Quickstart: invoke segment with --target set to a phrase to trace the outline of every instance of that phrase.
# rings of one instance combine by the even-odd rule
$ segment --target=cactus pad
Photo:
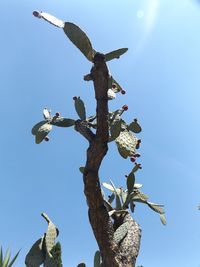
[[[125,130],[121,132],[119,136],[115,139],[118,149],[119,152],[122,157],[125,158],[133,156],[136,150],[136,147],[138,139],[135,137],[133,133],[127,130]]]
[[[32,135],[36,135],[40,127],[42,127],[45,123],[46,125],[46,120],[42,121],[40,121],[40,122],[34,125],[31,131]]]
[[[92,61],[94,56],[95,51],[93,50],[92,45],[88,37],[84,31],[82,30],[76,25],[72,23],[68,22],[66,22],[64,26],[64,31],[67,36],[70,40],[84,55],[89,61]]]
[[[26,266],[29,267],[38,267],[44,262],[45,258],[45,253],[43,249],[44,239],[44,237],[41,238],[35,242],[26,256],[25,261]]]
[[[50,254],[53,247],[54,247],[56,238],[58,234],[57,232],[57,228],[56,227],[45,213],[42,213],[42,215],[45,219],[47,221],[48,225],[47,231],[45,237],[45,246],[48,254],[50,255],[52,254]]]
[[[124,223],[118,227],[114,234],[114,239],[115,243],[119,244],[124,238],[126,235],[128,231],[129,222],[126,222]]]
[[[106,62],[111,60],[117,58],[117,59],[126,52],[127,52],[128,48],[120,48],[122,49],[118,49],[113,51],[106,54],[105,55],[105,60]]]
[[[35,140],[36,144],[37,144],[41,143],[48,134],[52,129],[52,125],[48,124],[50,123],[46,123],[44,124],[40,127],[38,129],[36,134],[35,135]]]
[[[81,120],[85,120],[86,118],[86,114],[85,105],[83,101],[80,97],[76,97],[78,98],[75,98],[74,105],[75,105],[75,109],[78,115]]]
[[[96,251],[94,257],[94,267],[100,267],[101,265],[101,256],[100,251]]]
[[[75,121],[73,119],[60,117],[54,117],[50,122],[51,124],[59,127],[70,127],[74,125],[75,123]]]
[[[45,258],[44,265],[44,267],[57,267],[56,261],[52,258],[54,257],[51,257],[47,254]]]

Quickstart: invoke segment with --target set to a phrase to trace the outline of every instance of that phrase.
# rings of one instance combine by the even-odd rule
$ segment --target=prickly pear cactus
[[[125,129],[124,131],[121,131],[120,135],[115,139],[116,145],[117,143],[118,150],[120,154],[123,158],[125,158],[133,156],[136,150],[136,145],[137,147],[138,140],[133,133]]]
[[[58,230],[56,227],[45,213],[41,213],[42,217],[47,221],[48,225],[47,231],[46,232],[43,237],[36,241],[33,246],[32,246],[25,259],[25,261],[26,267],[38,267],[42,264],[44,264],[44,267],[62,267],[61,254],[61,246],[59,242],[58,241],[55,245],[55,240],[58,235]]]

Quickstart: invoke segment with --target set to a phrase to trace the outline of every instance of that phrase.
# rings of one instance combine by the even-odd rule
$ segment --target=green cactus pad
[[[76,25],[72,23],[68,22],[66,22],[64,26],[64,31],[67,36],[70,40],[84,55],[89,61],[92,61],[95,53],[93,49],[90,41],[85,32],[84,32]]]
[[[136,119],[134,121],[128,125],[128,130],[129,130],[135,133],[140,133],[142,130],[141,126],[139,124]]]
[[[45,259],[44,263],[44,267],[58,267],[57,263],[56,262],[53,257],[50,257],[47,253]]]
[[[48,124],[50,123],[46,123],[44,124],[40,127],[39,127],[37,132],[35,136],[35,140],[36,144],[37,144],[41,143],[48,134],[52,129],[52,125]]]
[[[116,145],[117,143],[118,150],[120,154],[123,158],[125,158],[133,156],[136,150],[137,140],[137,138],[130,132],[126,130],[125,130],[120,133],[120,135],[115,139]]]
[[[128,231],[129,223],[130,222],[126,222],[124,223],[118,227],[116,231],[114,233],[114,239],[115,243],[119,244],[125,237]]]
[[[41,238],[35,242],[26,256],[25,261],[26,266],[29,267],[39,267],[44,262],[45,258],[45,252],[43,248],[44,242],[44,237]]]
[[[84,102],[79,98],[81,97],[77,97],[74,102],[75,108],[76,111],[78,115],[81,120],[85,120],[86,118],[86,114]]]
[[[101,261],[101,256],[100,251],[96,251],[94,257],[94,267],[100,267]]]
[[[126,183],[127,183],[128,194],[131,194],[129,193],[133,192],[135,181],[135,176],[133,172],[132,172],[128,175],[127,179]]]
[[[51,120],[50,124],[60,127],[70,127],[74,125],[75,124],[75,120],[67,118],[59,117],[55,117]]]
[[[154,211],[160,214],[164,214],[165,213],[163,207],[163,205],[155,204],[156,203],[147,202],[147,205]]]
[[[56,267],[60,267],[64,266],[62,264],[62,255],[61,246],[60,242],[57,242],[55,246],[52,248],[51,253],[52,256],[56,264]]]
[[[111,52],[105,54],[105,60],[106,62],[111,60],[117,58],[117,59],[126,52],[127,52],[128,48],[120,48],[122,49],[118,49]]]
[[[45,121],[41,121],[33,126],[32,130],[31,131],[32,135],[36,135],[40,127],[41,127],[45,124],[47,123],[46,120]]]
[[[116,139],[120,134],[121,130],[121,120],[115,120],[110,126],[110,131],[111,137],[112,139]]]

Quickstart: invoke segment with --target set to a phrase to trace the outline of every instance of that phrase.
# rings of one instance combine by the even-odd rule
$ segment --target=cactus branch
[[[95,92],[95,96],[97,103],[97,109],[96,107],[97,115],[97,126],[96,135],[94,139],[90,143],[89,147],[87,151],[87,158],[84,175],[84,183],[85,187],[84,190],[89,208],[89,219],[95,236],[101,252],[103,260],[105,266],[119,266],[116,259],[115,254],[117,253],[118,249],[116,245],[113,241],[114,230],[112,222],[109,216],[106,208],[104,204],[104,200],[101,192],[101,188],[98,174],[101,163],[108,150],[108,145],[107,145],[109,136],[108,127],[108,100],[107,96],[108,84],[108,80],[109,76],[107,67],[104,59],[104,55],[100,54],[96,54],[94,58],[94,66],[92,67],[91,74],[93,78]]]
[[[77,120],[76,122],[75,120],[75,130],[77,131],[83,136],[90,142],[92,142],[95,136],[95,135],[88,127],[87,122],[81,120]]]

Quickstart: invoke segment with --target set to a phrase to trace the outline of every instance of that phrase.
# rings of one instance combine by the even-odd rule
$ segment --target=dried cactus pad
[[[117,143],[118,150],[120,154],[123,158],[132,157],[136,150],[136,147],[138,140],[132,132],[125,130],[120,133],[120,135],[115,139],[116,145]]]

